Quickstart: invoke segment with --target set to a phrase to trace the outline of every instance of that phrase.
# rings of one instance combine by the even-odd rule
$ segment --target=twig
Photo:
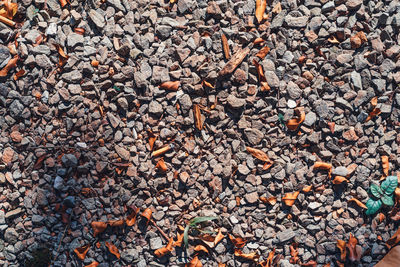
[[[50,264],[51,267],[53,263],[56,259],[57,259],[59,251],[61,244],[62,241],[65,235],[67,229],[68,229],[70,225],[70,221],[69,219],[68,223],[65,228],[62,236],[60,240],[59,241],[58,246],[56,252],[56,253]]]
[[[165,234],[165,232],[157,225],[156,224],[154,221],[155,220],[150,220],[150,221],[157,229],[163,236],[166,240],[166,241],[170,241],[168,240],[170,239],[167,234]]]

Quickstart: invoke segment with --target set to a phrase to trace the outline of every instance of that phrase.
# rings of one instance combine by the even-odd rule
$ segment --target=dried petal
[[[83,261],[85,259],[86,255],[90,248],[90,244],[89,244],[82,246],[74,249],[74,251],[79,259]]]
[[[360,207],[366,209],[368,209],[365,204],[362,203],[362,202],[355,198],[350,198],[352,199],[348,200],[348,202],[354,202]]]
[[[162,90],[163,89],[171,91],[177,91],[180,85],[180,81],[168,81],[163,83],[159,86]]]
[[[214,242],[214,246],[215,246],[225,237],[222,233],[220,228],[215,238]]]
[[[214,86],[209,82],[205,80],[203,80],[202,83],[202,85],[210,88],[215,88],[215,86]]]
[[[182,245],[183,240],[184,236],[183,232],[181,235],[181,233],[177,233],[177,241],[174,242],[173,246],[181,247]]]
[[[281,3],[279,2],[273,7],[272,12],[272,13],[279,14],[282,10]]]
[[[114,255],[119,259],[120,259],[120,254],[117,247],[113,244],[106,241],[105,244],[107,247],[110,253]]]
[[[16,80],[23,76],[25,74],[25,70],[23,69],[19,70],[14,76],[13,79]]]
[[[253,63],[256,67],[258,74],[259,81],[261,85],[261,91],[266,91],[270,90],[270,88],[266,80],[262,66],[255,60],[253,60]]]
[[[228,60],[230,59],[230,51],[227,38],[225,35],[226,34],[221,34],[222,45],[224,53],[225,58]]]
[[[298,118],[294,118],[287,121],[286,124],[287,128],[292,131],[293,131],[297,130],[300,125],[305,119],[305,115],[304,108],[302,107],[298,107],[294,109],[295,114],[299,117]]]
[[[185,265],[185,267],[202,267],[202,263],[201,262],[196,255],[190,262]]]
[[[359,261],[362,255],[361,251],[361,247],[357,246],[358,240],[350,233],[349,241],[347,242],[346,247],[347,248],[349,253],[348,255],[348,259],[353,262],[358,261]]]
[[[281,199],[284,201],[285,205],[289,206],[293,206],[300,192],[298,191],[290,193],[286,193],[284,197]]]
[[[257,19],[258,23],[260,23],[263,19],[266,8],[266,0],[256,0],[256,8],[255,15]]]
[[[292,257],[290,259],[290,263],[294,264],[298,263],[300,259],[299,260],[298,254],[299,256],[298,248],[298,244],[294,243],[293,245],[290,245],[290,253]]]
[[[312,260],[310,261],[309,261],[306,263],[301,263],[301,266],[308,267],[317,267],[317,262],[316,262]]]
[[[85,29],[84,28],[80,28],[78,27],[74,29],[74,32],[80,35],[84,35],[85,31]]]
[[[107,227],[107,223],[105,222],[93,222],[92,221],[91,226],[93,230],[93,237],[95,237],[99,234],[105,231]]]
[[[60,4],[62,8],[66,6],[67,4],[67,0],[59,0]]]
[[[392,237],[387,240],[386,244],[389,249],[396,245],[400,242],[400,228],[399,228]]]
[[[257,45],[265,42],[265,40],[263,38],[259,37],[257,38],[253,41],[254,46],[255,45]]]

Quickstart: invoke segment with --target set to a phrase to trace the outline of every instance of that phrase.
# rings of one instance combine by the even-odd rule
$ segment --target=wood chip
[[[228,60],[230,59],[230,51],[227,38],[223,33],[221,36],[221,37],[223,49],[225,58]]]
[[[195,126],[199,131],[202,130],[203,125],[202,122],[200,108],[198,104],[194,104],[193,107],[194,116],[195,120]]]
[[[250,50],[247,46],[246,48],[242,48],[237,51],[231,58],[228,62],[222,69],[219,73],[219,76],[224,76],[229,74],[233,72],[241,63],[248,54],[249,54]]]

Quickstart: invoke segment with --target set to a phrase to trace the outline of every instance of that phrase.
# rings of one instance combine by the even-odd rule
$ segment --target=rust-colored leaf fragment
[[[272,267],[273,265],[273,259],[275,255],[275,247],[273,250],[269,252],[267,259],[263,261],[258,263],[261,267]]]
[[[273,196],[274,197],[268,197],[270,198],[265,197],[261,197],[259,198],[262,202],[266,204],[275,205],[277,202],[277,198]]]
[[[381,112],[380,108],[374,108],[369,114],[365,121],[366,122],[367,122],[375,117],[381,113]]]
[[[5,77],[7,76],[9,71],[15,67],[18,61],[19,57],[20,56],[16,55],[11,59],[10,59],[6,65],[0,72],[0,77]]]
[[[165,146],[153,152],[152,153],[152,157],[156,157],[164,154],[170,150],[172,148],[170,147],[172,146],[168,145],[166,146]]]
[[[25,70],[24,69],[20,69],[17,73],[16,72],[13,78],[15,80],[17,80],[25,74]]]
[[[1,22],[9,26],[14,27],[15,27],[16,23],[13,21],[12,20],[0,15],[0,22]]]
[[[226,267],[226,264],[224,263],[218,263],[218,267]]]
[[[247,241],[241,237],[236,237],[236,238],[232,235],[228,234],[229,238],[233,244],[236,248],[243,248],[245,245]]]
[[[370,101],[371,105],[374,107],[377,105],[378,101],[378,97],[373,97]]]
[[[201,251],[208,254],[209,252],[207,248],[205,246],[201,245],[197,245],[194,247],[194,251],[198,252],[202,252]]]
[[[279,2],[273,7],[272,12],[272,13],[279,14],[282,10],[281,3]]]
[[[214,240],[214,247],[225,237],[222,233],[221,230],[220,228]]]
[[[162,158],[157,162],[156,167],[156,168],[163,172],[165,172],[169,169],[168,168],[163,158]]]
[[[111,227],[121,227],[125,224],[125,220],[110,220],[112,221],[108,221],[107,224]]]
[[[205,80],[203,80],[202,83],[203,86],[211,88],[215,88],[216,87],[209,82]]]
[[[389,249],[393,247],[399,243],[400,241],[400,228],[399,228],[392,237],[387,240],[386,245]]]
[[[169,81],[165,82],[159,85],[159,88],[171,91],[177,91],[180,85],[180,81]]]
[[[247,46],[246,48],[242,48],[237,51],[231,58],[227,63],[221,70],[218,75],[220,76],[224,76],[230,74],[239,66],[250,51],[250,50]]]
[[[173,242],[174,244],[173,238],[170,238],[168,244],[166,246],[156,250],[154,253],[158,258],[162,257],[169,253],[173,251]]]
[[[16,14],[18,10],[18,3],[12,3],[11,0],[0,1],[0,7],[2,6],[4,7],[0,9],[0,16],[2,16],[11,20]]]
[[[298,248],[298,244],[295,243],[289,246],[290,250],[291,257],[289,261],[290,261],[290,263],[294,264],[298,263],[300,259],[299,260],[298,254],[299,256]]]
[[[266,4],[267,4],[266,0],[256,0],[256,5],[255,16],[259,24],[260,23],[263,19],[266,8]]]
[[[359,261],[362,255],[361,250],[362,250],[360,246],[357,246],[358,240],[350,233],[349,241],[347,242],[346,247],[348,251],[348,259],[353,262],[358,261]]]
[[[69,56],[65,54],[64,50],[62,48],[59,44],[54,44],[54,45],[56,48],[59,55],[59,67],[62,67],[67,61],[69,57]]]
[[[312,185],[308,185],[310,186],[304,186],[302,190],[303,192],[307,193],[311,191],[312,189]]]
[[[354,202],[360,207],[364,209],[367,209],[366,205],[364,204],[359,200],[355,198],[352,198],[347,201],[349,202]]]
[[[265,152],[259,149],[254,148],[250,147],[246,147],[247,152],[248,152],[253,156],[258,159],[265,162],[269,162],[271,161],[270,159]]]
[[[318,161],[314,163],[314,167],[313,167],[314,169],[327,170],[330,178],[331,175],[332,169],[332,164],[327,163]]]
[[[286,193],[284,197],[281,199],[284,201],[285,205],[289,206],[293,206],[300,192],[298,191],[290,193]]]
[[[201,262],[198,258],[198,256],[195,256],[190,262],[185,265],[185,267],[202,267],[202,263]]]
[[[337,245],[335,245],[339,248],[341,255],[341,261],[345,261],[347,253],[346,248],[346,242],[343,240],[337,240]]]
[[[85,29],[84,28],[76,27],[78,28],[74,28],[74,32],[80,35],[84,35],[85,31]]]
[[[134,225],[135,224],[137,215],[140,209],[141,208],[134,208],[130,215],[128,215],[125,222],[128,227],[129,225],[129,227]]]
[[[317,262],[316,262],[312,260],[310,261],[309,261],[305,263],[301,263],[301,266],[306,267],[317,267]]]
[[[350,181],[345,178],[346,177],[340,176],[336,176],[332,182],[332,183],[336,185],[341,184],[344,182],[348,183]]]
[[[147,219],[147,221],[150,221],[152,217],[152,212],[150,208],[146,208],[142,213],[141,216]]]
[[[258,45],[264,43],[265,41],[263,38],[259,37],[257,38],[253,41],[254,46],[255,45]]]
[[[270,87],[267,82],[264,73],[262,66],[254,59],[253,62],[254,66],[255,65],[258,75],[259,81],[261,85],[261,91],[269,91],[270,89]]]
[[[118,248],[112,243],[106,241],[105,244],[111,254],[115,255],[119,260],[120,258],[120,254]]]
[[[96,221],[91,223],[91,226],[93,230],[93,236],[95,237],[99,234],[105,231],[107,227],[107,223],[105,222],[100,222]]]
[[[94,261],[88,265],[85,265],[85,267],[96,267],[100,264],[96,261]]]
[[[64,8],[67,4],[67,0],[59,0],[61,7]]]
[[[260,256],[257,252],[255,252],[247,253],[247,254],[242,252],[241,250],[237,249],[235,249],[234,254],[237,258],[238,257],[253,261],[257,260]]]
[[[221,37],[222,45],[225,58],[228,60],[230,59],[230,48],[229,50],[228,40],[226,36],[222,32]]]
[[[83,261],[85,259],[86,255],[90,248],[90,244],[89,244],[82,246],[74,249],[74,251],[78,258]]]
[[[260,58],[260,60],[264,59],[266,55],[267,55],[270,50],[271,49],[267,46],[264,46],[264,47],[260,49],[258,53],[255,55]]]
[[[201,113],[200,108],[198,104],[194,104],[193,106],[193,110],[195,122],[195,126],[199,131],[202,130],[203,125],[201,117]]]
[[[384,155],[382,157],[381,155],[382,164],[383,174],[384,172],[385,176],[388,176],[389,172],[389,161],[388,156]]]
[[[293,118],[288,120],[286,123],[287,128],[291,131],[294,131],[298,129],[300,125],[305,119],[305,115],[304,108],[302,107],[298,107],[294,109],[294,113],[296,114],[297,118]]]
[[[183,232],[182,234],[178,232],[177,235],[177,240],[174,242],[173,246],[181,247],[182,245],[183,240],[184,236]]]

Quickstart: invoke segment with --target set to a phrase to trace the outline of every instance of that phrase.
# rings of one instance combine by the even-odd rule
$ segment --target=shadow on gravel
[[[25,267],[47,267],[50,265],[51,261],[51,251],[47,248],[38,248],[32,252],[32,257],[34,258],[25,261]]]

